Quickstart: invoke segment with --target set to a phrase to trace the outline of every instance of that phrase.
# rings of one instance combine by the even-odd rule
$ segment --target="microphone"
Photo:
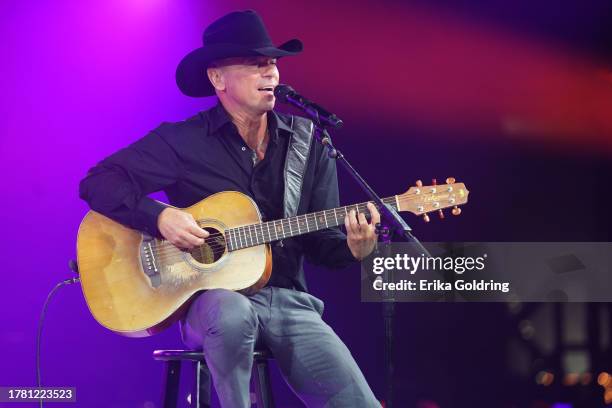
[[[320,106],[310,101],[299,94],[290,86],[285,84],[278,84],[274,90],[274,95],[280,102],[290,104],[307,113],[318,125],[329,126],[338,130],[343,125],[343,121],[336,116],[336,115],[329,112]]]

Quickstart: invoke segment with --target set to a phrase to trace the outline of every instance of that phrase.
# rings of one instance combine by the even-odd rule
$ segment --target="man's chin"
[[[270,102],[265,101],[267,102],[260,104],[261,108],[264,112],[268,112],[273,110],[275,105],[275,100],[274,100]]]

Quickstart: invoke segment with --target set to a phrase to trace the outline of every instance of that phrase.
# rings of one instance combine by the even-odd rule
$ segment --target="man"
[[[165,239],[180,248],[192,248],[203,244],[208,233],[198,226],[190,214],[164,205],[147,197],[150,192],[164,189],[172,206],[187,207],[214,193],[226,190],[240,191],[255,199],[265,221],[339,206],[335,163],[312,137],[313,123],[303,118],[275,113],[273,89],[280,82],[276,59],[302,52],[300,40],[292,40],[278,47],[273,46],[261,19],[254,11],[229,13],[212,24],[204,32],[204,46],[186,55],[177,68],[177,82],[182,92],[190,96],[218,95],[219,105],[183,122],[163,124],[143,138],[99,163],[81,183],[80,193],[93,209],[131,227]],[[181,323],[182,340],[190,347],[203,348],[222,407],[248,407],[252,356],[255,345],[269,347],[290,386],[308,406],[371,407],[379,405],[349,351],[333,331],[321,318],[324,302],[307,293],[302,266],[304,256],[312,262],[330,267],[343,267],[368,255],[376,244],[375,224],[380,220],[376,208],[370,204],[371,223],[361,214],[351,213],[345,217],[346,237],[337,227],[278,242],[273,248],[273,269],[268,285],[252,296],[221,289],[205,291],[194,300]]]

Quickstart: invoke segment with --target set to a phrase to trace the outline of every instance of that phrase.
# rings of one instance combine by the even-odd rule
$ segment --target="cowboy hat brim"
[[[233,45],[213,45],[201,47],[191,52],[184,57],[179,64],[176,71],[176,81],[179,88],[185,95],[193,97],[200,97],[211,96],[215,94],[214,88],[207,77],[206,70],[210,63],[216,60],[234,57],[257,56],[265,56],[277,58],[299,54],[303,49],[303,45],[301,41],[297,39],[293,39],[284,43],[277,47],[270,46],[258,48],[248,48],[243,46]]]

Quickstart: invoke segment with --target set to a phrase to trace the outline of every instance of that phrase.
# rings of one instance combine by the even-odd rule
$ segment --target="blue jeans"
[[[200,294],[192,304],[181,326],[183,341],[188,347],[196,349],[203,348],[216,390],[222,406],[231,408],[250,407],[249,385],[253,360],[253,351],[256,343],[264,345],[271,351],[286,381],[299,398],[309,407],[380,407],[358,366],[347,348],[331,328],[321,318],[324,305],[321,300],[307,293],[276,287],[266,287],[249,297],[224,289],[209,290]]]

